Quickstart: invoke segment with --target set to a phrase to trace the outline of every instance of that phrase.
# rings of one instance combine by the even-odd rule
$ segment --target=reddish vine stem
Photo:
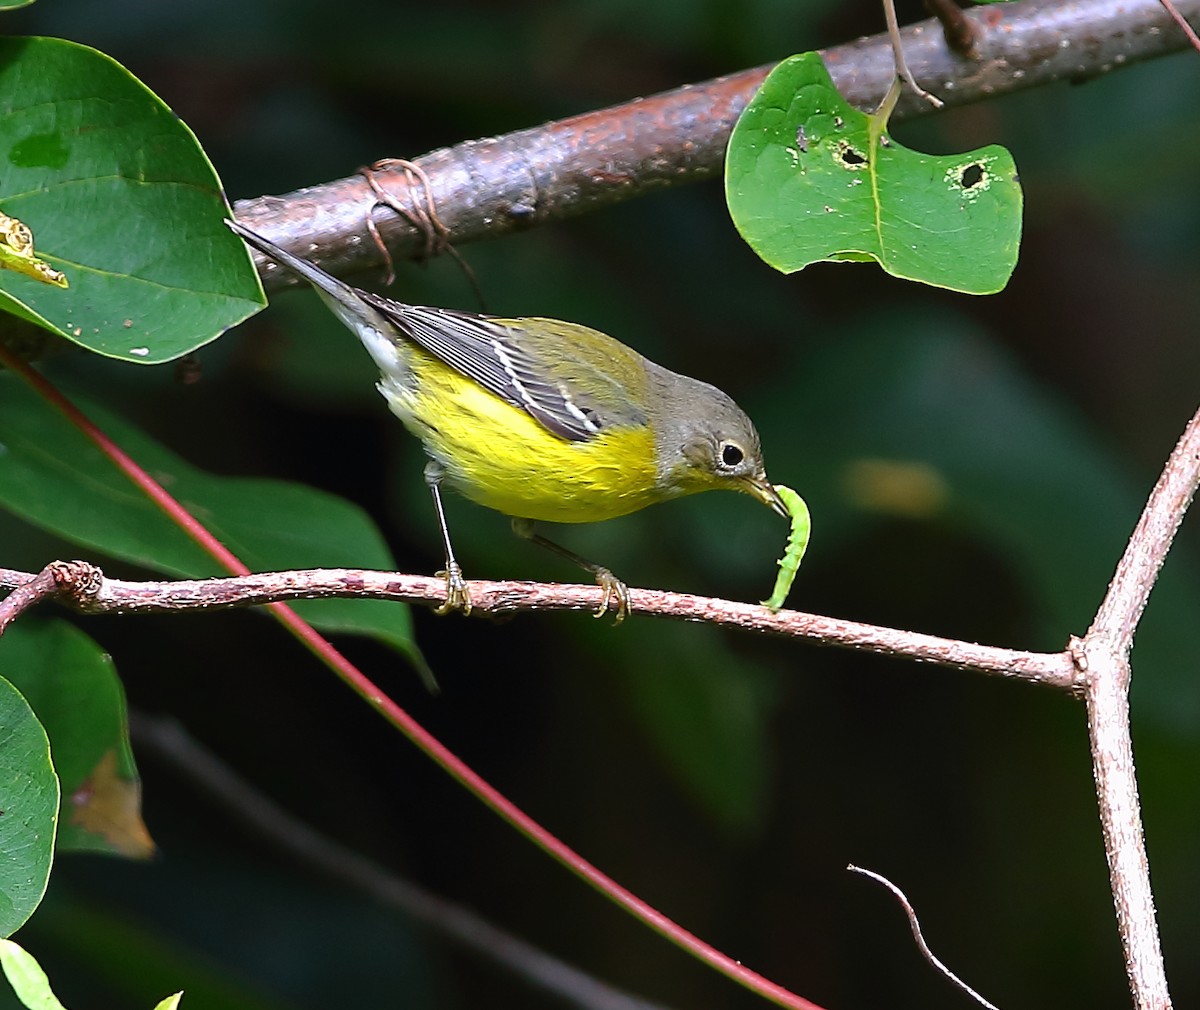
[[[275,602],[266,605],[286,629],[386,720],[468,792],[545,853],[665,939],[737,983],[777,1005],[798,1010],[822,1010],[816,1005],[725,955],[632,893],[574,851],[482,778],[390,698],[286,604]],[[247,576],[247,568],[66,397],[34,369],[0,344],[0,366],[10,369],[56,409],[60,411],[141,490],[227,569]]]
[[[611,986],[499,927],[469,909],[401,877],[315,829],[293,815],[233,771],[171,719],[130,712],[130,732],[140,757],[147,747],[182,779],[195,785],[282,852],[364,894],[372,900],[398,909],[421,923],[581,1010],[668,1010],[662,1006]]]
[[[1160,0],[1161,4],[1184,34],[1192,48],[1200,52],[1200,37],[1180,11],[1173,0]]]

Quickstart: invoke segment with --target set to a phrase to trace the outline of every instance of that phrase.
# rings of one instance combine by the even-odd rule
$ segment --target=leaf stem
[[[941,109],[944,104],[941,100],[920,86],[917,82],[906,61],[895,6],[895,0],[883,0],[883,5],[888,37],[891,45],[897,77],[903,79],[917,95],[924,99],[935,109]],[[895,105],[895,97],[891,104]],[[890,107],[887,113],[890,117]]]

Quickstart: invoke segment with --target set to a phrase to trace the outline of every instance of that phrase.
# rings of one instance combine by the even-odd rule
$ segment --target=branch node
[[[1069,689],[1075,698],[1081,698],[1085,696],[1087,687],[1093,676],[1087,652],[1088,646],[1087,639],[1071,635],[1068,641],[1066,652],[1070,659],[1076,675],[1075,680]]]
[[[51,562],[46,569],[53,581],[58,595],[67,603],[85,612],[93,605],[104,581],[104,575],[100,568],[88,562],[80,560],[60,561]]]

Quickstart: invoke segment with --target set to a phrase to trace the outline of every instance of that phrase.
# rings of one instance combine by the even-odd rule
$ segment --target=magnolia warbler
[[[471,609],[468,592],[451,546],[440,490],[443,481],[478,503],[513,517],[513,531],[565,556],[591,573],[605,592],[598,617],[616,596],[618,621],[629,610],[628,590],[606,568],[591,564],[534,532],[534,521],[570,523],[599,521],[623,515],[662,501],[718,487],[748,493],[786,517],[787,508],[765,473],[758,434],[749,418],[725,393],[702,381],[666,370],[608,335],[581,325],[545,318],[500,318],[447,309],[408,305],[352,287],[231,220],[229,226],[260,252],[310,282],[337,317],[359,337],[382,373],[378,388],[393,411],[422,443],[430,458],[424,475],[432,494],[445,549],[446,602],[439,611]]]

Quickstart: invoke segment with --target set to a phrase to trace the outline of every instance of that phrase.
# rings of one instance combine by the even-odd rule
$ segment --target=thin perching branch
[[[1170,1006],[1144,846],[1130,734],[1128,692],[1130,680],[1129,653],[1136,627],[1176,532],[1200,482],[1200,410],[1182,435],[1147,503],[1088,634],[1059,654],[1021,653],[794,612],[773,613],[761,606],[641,589],[631,590],[631,610],[812,639],[817,642],[911,657],[963,669],[975,669],[1058,686],[1086,696],[1095,780],[1113,893],[1129,979],[1138,1010],[1164,1010]],[[58,598],[86,612],[203,609],[265,603],[280,599],[350,596],[441,602],[445,596],[444,579],[355,570],[321,570],[166,583],[131,583],[105,579],[92,565],[58,562],[39,574],[0,569],[0,586],[17,590],[18,610],[47,595],[45,579],[54,581]],[[598,587],[475,582],[471,593],[476,613],[501,613],[521,609],[592,609],[597,604]],[[519,811],[508,810],[507,800],[475,793],[541,846],[557,853]],[[811,1005],[750,972],[738,980],[783,1005]],[[604,889],[661,931],[663,918],[608,880]],[[423,749],[460,781],[476,779],[434,741],[423,740]],[[598,871],[572,853],[566,865],[594,884]],[[409,735],[428,736],[397,710],[388,716]],[[698,941],[671,924],[676,942],[697,953]]]
[[[26,610],[42,600],[60,594],[60,584],[51,565],[36,574],[22,579],[20,583],[12,586],[13,592],[0,602],[0,635],[2,635],[9,625]],[[23,576],[27,573],[19,573]]]
[[[752,992],[778,1005],[799,1010],[821,1010],[815,1004],[736,961],[670,919],[592,864],[496,789],[380,689],[369,678],[284,603],[270,603],[271,612],[296,639],[450,777],[535,846],[663,938]],[[189,534],[230,567],[245,572],[245,567],[175,499],[71,402],[39,374],[0,345],[0,363],[14,371],[55,408],[63,413],[109,460]],[[68,563],[47,568],[67,600],[92,591],[91,578],[100,576],[94,568],[87,577],[77,577],[86,564]]]
[[[458,245],[585,213],[640,195],[719,174],[731,128],[771,67],[765,66],[498,137],[473,140],[386,167],[279,196],[237,201],[237,218],[276,243],[340,276],[382,266],[388,260],[370,234],[370,220],[395,259],[423,256],[430,245],[425,208],[432,207],[445,231],[438,239]],[[959,30],[969,34],[973,47],[966,57],[948,45],[938,20],[925,20],[901,31],[905,59],[914,74],[934,88],[947,106],[958,106],[1059,81],[1079,82],[1134,63],[1184,49],[1189,41],[1158,0],[1026,0],[965,10]],[[821,51],[838,89],[851,103],[866,110],[876,107],[896,73],[886,32]],[[912,93],[902,95],[894,119],[930,113],[930,106]],[[263,269],[267,288],[277,289],[296,282],[280,269]],[[1180,16],[1200,19],[1200,0],[1174,0]],[[379,205],[379,188],[413,211],[406,215]]]
[[[1079,673],[1069,652],[1045,653],[1005,649],[797,611],[772,611],[764,606],[669,591],[630,588],[630,614],[651,615],[815,641],[819,644],[915,659],[920,662],[1019,679],[1077,693]],[[341,597],[382,599],[436,605],[444,603],[446,591],[444,578],[355,569],[317,569],[198,580],[132,582],[105,578],[98,568],[76,561],[76,572],[90,569],[84,592],[63,584],[61,601],[85,613],[139,613],[219,609],[259,605],[286,600]],[[525,582],[472,580],[468,583],[473,616],[505,615],[517,612],[559,610],[595,612],[603,594],[599,586]],[[0,568],[0,588],[22,586],[38,575]]]

